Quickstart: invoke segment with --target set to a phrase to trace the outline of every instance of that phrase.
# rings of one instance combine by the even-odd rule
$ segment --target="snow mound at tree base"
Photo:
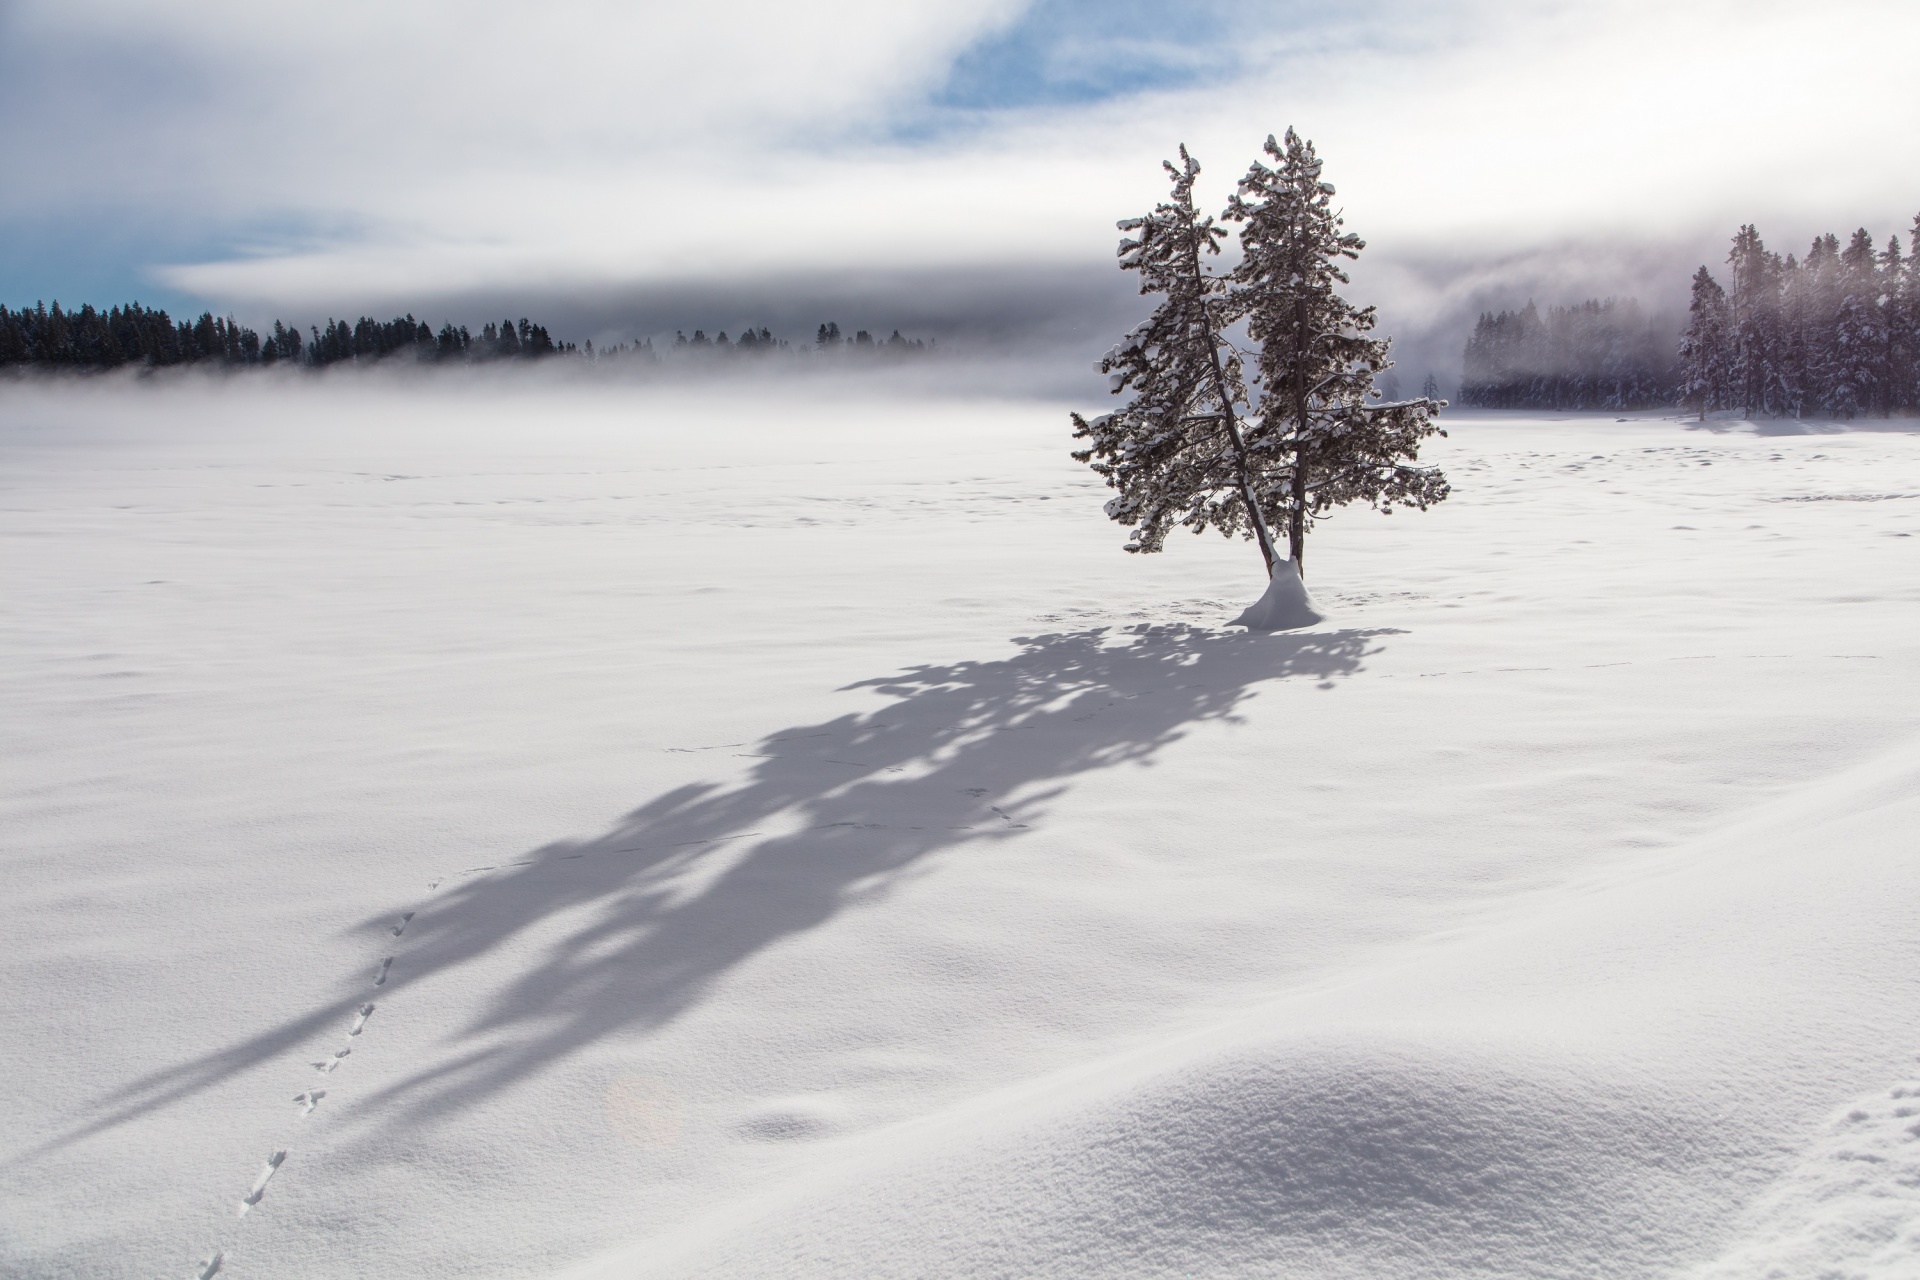
[[[1279,562],[1263,596],[1228,624],[1266,632],[1290,630],[1313,626],[1325,620],[1325,616],[1306,589],[1294,562],[1290,559]]]

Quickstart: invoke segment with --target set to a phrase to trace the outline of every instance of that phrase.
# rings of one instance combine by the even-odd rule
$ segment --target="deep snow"
[[[1736,423],[1448,415],[1452,501],[1426,515],[1339,515],[1309,543],[1309,585],[1329,619],[1309,630],[1257,635],[1225,626],[1265,585],[1252,547],[1178,538],[1161,557],[1126,557],[1054,404],[618,392],[503,382],[471,387],[334,378],[315,385],[1,387],[5,792],[0,1270],[21,1276],[189,1276],[220,1250],[223,1276],[962,1276],[1615,1277],[1912,1276],[1920,1244],[1920,913],[1917,909],[1920,437],[1899,428],[1776,436]]]

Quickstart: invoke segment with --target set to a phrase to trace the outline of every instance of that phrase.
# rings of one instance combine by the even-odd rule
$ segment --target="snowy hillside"
[[[1920,434],[1912,426],[1775,435],[1745,423],[1446,415],[1450,501],[1423,515],[1339,514],[1313,534],[1308,583],[1325,622],[1270,636],[1225,627],[1266,585],[1250,546],[1175,536],[1163,556],[1126,557],[1056,404],[597,390],[519,381],[409,385],[347,380],[0,389],[0,726],[7,756],[0,866],[0,1275],[44,1277],[252,1277],[1241,1277],[1342,1280],[1909,1277],[1920,1268]]]

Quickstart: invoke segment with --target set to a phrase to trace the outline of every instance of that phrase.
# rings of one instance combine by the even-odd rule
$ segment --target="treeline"
[[[1568,410],[1634,410],[1673,403],[1676,383],[1672,331],[1646,316],[1636,300],[1605,299],[1540,311],[1531,300],[1520,310],[1482,313],[1465,347],[1460,402],[1472,407]]]
[[[650,339],[638,339],[595,349],[591,341],[584,345],[583,354],[593,360],[627,359],[654,362],[681,360],[698,362],[737,356],[763,356],[776,353],[799,358],[845,351],[850,357],[866,351],[877,356],[906,356],[934,350],[933,340],[904,337],[897,328],[884,340],[863,329],[846,336],[836,321],[819,325],[812,346],[777,337],[767,328],[745,328],[732,338],[723,330],[710,337],[703,329],[695,329],[690,337],[683,331],[676,331],[672,342],[657,351]]]
[[[510,320],[486,324],[478,336],[471,334],[466,326],[444,325],[438,333],[409,315],[383,323],[364,316],[350,328],[345,321],[330,321],[325,328],[316,328],[304,354],[304,363],[316,367],[362,358],[378,359],[406,352],[423,361],[476,361],[541,357],[572,352],[572,344],[556,344],[545,327],[523,318],[516,324]],[[294,358],[301,358],[298,332],[289,331]],[[275,335],[277,340],[282,328],[276,320]]]
[[[437,332],[410,314],[385,322],[362,316],[355,324],[329,319],[325,326],[311,326],[307,337],[277,319],[265,337],[231,318],[204,313],[195,321],[173,321],[166,311],[133,303],[100,311],[90,305],[64,312],[57,303],[12,311],[0,305],[0,366],[25,365],[75,369],[110,369],[128,365],[156,367],[207,363],[232,366],[271,365],[286,361],[318,368],[345,361],[407,356],[426,362],[537,358],[573,352],[573,344],[555,342],[545,327],[525,319],[486,324],[478,335],[448,323]]]
[[[1721,408],[1774,416],[1822,415],[1844,417],[1920,410],[1920,225],[1916,216],[1906,256],[1896,235],[1878,252],[1867,230],[1856,230],[1844,248],[1834,234],[1818,237],[1801,260],[1769,251],[1753,225],[1743,226],[1733,238],[1724,288],[1703,265],[1693,279],[1688,325],[1681,343],[1681,403],[1702,415]]]
[[[91,305],[64,313],[57,302],[49,309],[44,305],[12,311],[0,305],[0,365],[34,364],[78,368],[111,368],[130,363],[160,366],[206,362],[245,364],[263,360],[263,346],[258,333],[206,312],[196,321],[174,322],[165,311],[146,308],[137,303],[97,312]]]
[[[207,312],[194,321],[174,321],[167,312],[133,303],[101,311],[89,306],[66,312],[57,303],[12,311],[0,306],[0,366],[36,366],[82,370],[184,365],[267,366],[288,363],[316,369],[348,361],[408,359],[423,363],[480,362],[560,356],[657,361],[662,357],[650,339],[636,339],[596,349],[554,340],[547,328],[525,318],[485,324],[478,333],[446,323],[437,331],[410,314],[385,321],[363,316],[355,323],[332,319],[303,333],[277,320],[265,334]],[[677,333],[669,351],[678,356],[848,351],[904,355],[931,350],[931,340],[905,338],[897,329],[884,340],[863,329],[845,337],[836,321],[820,324],[813,343],[795,345],[764,328],[746,328],[731,339],[723,330],[710,339],[702,329]]]
[[[1596,301],[1541,311],[1535,306],[1481,315],[1464,349],[1461,403],[1476,407],[1543,409],[1639,409],[1679,404],[1702,415],[1722,410],[1778,417],[1815,415],[1844,418],[1920,411],[1920,221],[1916,216],[1905,254],[1896,235],[1879,249],[1867,229],[1856,230],[1845,245],[1832,233],[1815,238],[1803,259],[1770,251],[1753,225],[1743,226],[1733,237],[1724,286],[1704,264],[1693,277],[1688,319],[1675,351],[1670,327],[1644,316],[1634,301]]]

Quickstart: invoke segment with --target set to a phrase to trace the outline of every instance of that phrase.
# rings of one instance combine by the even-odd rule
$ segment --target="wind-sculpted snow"
[[[1915,1027],[1912,856],[1920,439],[1897,423],[1778,436],[1731,423],[1451,418],[1440,453],[1457,496],[1418,522],[1344,515],[1322,529],[1309,582],[1325,622],[1271,635],[1227,626],[1266,584],[1250,545],[1194,538],[1147,559],[1118,554],[1053,405],[630,393],[604,387],[321,383],[14,386],[0,406],[5,843],[0,843],[0,1072],[11,1122],[0,1137],[0,1271],[43,1276],[1246,1275],[1347,1278],[1814,1276],[1815,1257],[1876,1280],[1899,1274]]]
[[[1920,740],[1694,844],[1576,887],[1524,918],[1375,967],[1142,1051],[1088,1065],[910,1127],[850,1158],[829,1191],[808,1186],[582,1269],[577,1277],[828,1275],[992,1277],[1114,1275],[1664,1276],[1724,1248],[1700,1277],[1846,1275],[1888,1280],[1911,1273],[1920,1200],[1920,1084],[1915,1084],[1920,938],[1911,892],[1873,893],[1876,887],[1912,889],[1913,836],[1920,814]],[[1876,1067],[1905,1077],[1864,1097],[1811,1139],[1831,1080],[1869,1077]],[[1806,1153],[1783,1157],[1782,1139],[1811,1137]]]

